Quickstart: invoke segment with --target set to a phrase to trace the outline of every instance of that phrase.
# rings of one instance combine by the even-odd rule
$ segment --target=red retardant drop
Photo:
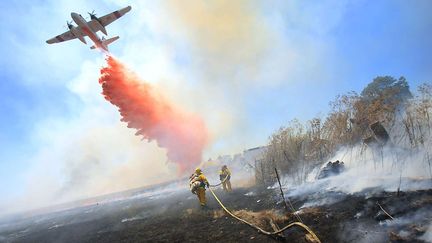
[[[102,86],[104,98],[117,107],[122,117],[121,121],[126,122],[129,128],[137,129],[136,135],[140,135],[149,141],[155,140],[159,147],[167,149],[167,156],[170,161],[178,164],[181,173],[196,166],[201,162],[202,152],[207,142],[207,131],[203,121],[199,116],[184,111],[164,98],[161,93],[149,84],[141,80],[140,78],[112,56],[107,56],[107,66],[102,68],[99,82]]]

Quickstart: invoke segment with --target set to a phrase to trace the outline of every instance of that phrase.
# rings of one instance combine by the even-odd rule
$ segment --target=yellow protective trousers
[[[222,181],[223,190],[228,191],[232,191],[231,184],[229,179],[225,180],[223,183]]]
[[[205,193],[206,189],[203,187],[198,187],[196,193],[201,206],[205,206],[206,204],[206,198]]]

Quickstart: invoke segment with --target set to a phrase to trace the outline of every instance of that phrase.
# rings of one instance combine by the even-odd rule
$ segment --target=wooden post
[[[289,207],[285,199],[284,194],[282,189],[280,180],[278,172],[276,168],[274,168],[275,170],[276,175],[278,182],[282,198],[284,202],[286,210],[289,212]]]
[[[290,207],[289,207],[284,195],[280,181],[279,175],[277,169],[275,168],[274,167],[275,171],[279,186],[282,198],[283,198],[284,204],[287,211],[288,213]],[[288,198],[289,204],[290,202],[292,212],[296,217],[299,221],[303,223],[303,222],[298,214],[295,214],[295,210],[293,206],[289,200]]]

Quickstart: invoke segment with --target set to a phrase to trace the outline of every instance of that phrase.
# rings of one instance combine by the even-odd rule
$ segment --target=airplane
[[[117,40],[120,36],[116,36],[112,38],[106,39],[104,37],[100,38],[97,34],[98,31],[100,31],[107,35],[106,26],[118,19],[131,10],[131,5],[101,17],[96,17],[93,10],[93,13],[89,13],[91,20],[87,22],[81,15],[73,12],[71,14],[72,19],[78,25],[75,26],[70,22],[67,21],[67,25],[69,30],[46,41],[49,44],[58,43],[70,40],[77,38],[85,44],[87,44],[84,37],[88,36],[95,44],[89,48],[92,49],[100,48],[108,53],[108,45]]]

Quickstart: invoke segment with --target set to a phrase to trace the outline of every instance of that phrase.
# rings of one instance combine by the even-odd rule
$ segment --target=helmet
[[[197,174],[201,174],[202,172],[200,168],[196,168],[195,173]]]
[[[222,168],[223,169],[227,169],[227,165],[223,165]]]

